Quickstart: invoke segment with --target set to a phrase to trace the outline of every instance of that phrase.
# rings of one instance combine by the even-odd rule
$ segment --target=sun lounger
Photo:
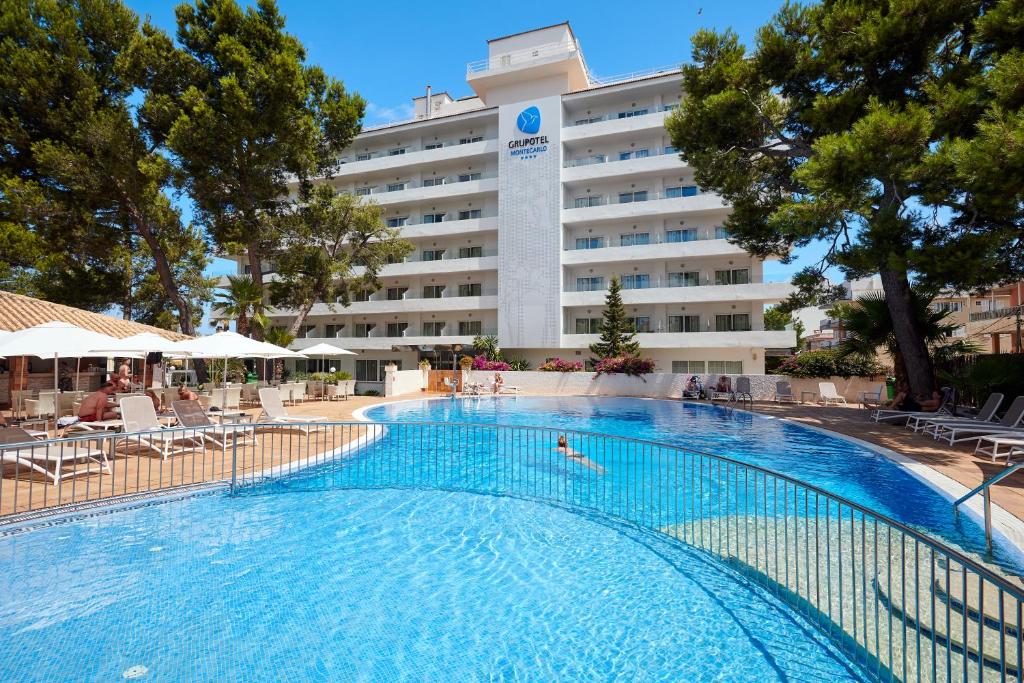
[[[833,382],[818,382],[820,400],[824,405],[841,404],[847,404],[846,398],[839,394]]]
[[[882,404],[882,397],[886,390],[886,384],[882,383],[875,392],[861,392],[858,399],[861,405],[866,408],[877,407]]]
[[[260,389],[259,393],[262,410],[258,421],[286,426],[293,426],[307,433],[310,428],[302,424],[303,423],[327,421],[327,417],[317,416],[289,416],[286,411],[281,399],[278,389],[268,387]]]
[[[776,390],[774,398],[774,402],[781,403],[787,402],[792,403],[796,403],[796,399],[793,393],[791,385],[789,381],[781,380],[776,382]]]
[[[82,469],[76,468],[67,474],[61,470],[67,464],[84,460],[97,463],[101,472],[110,473],[109,463],[105,452],[101,449],[90,448],[84,444],[75,442],[36,442],[32,435],[19,427],[0,429],[0,462],[14,464],[42,474],[51,480],[54,485],[59,485],[60,479],[97,472],[88,467]],[[22,444],[15,447],[10,446],[14,444]]]
[[[732,389],[731,378],[727,376],[719,377],[719,380],[724,380],[725,389],[721,391],[717,389],[718,385],[716,381],[716,388],[714,388],[709,391],[711,401],[721,400],[724,401],[729,401],[733,400],[733,393]]]
[[[931,417],[946,416],[951,415],[954,392],[951,388],[945,387],[940,390],[942,397],[939,409],[935,411],[909,411],[894,409],[877,409],[872,412],[870,416],[871,420],[877,422],[898,422],[902,420],[904,424],[912,417],[920,416]]]
[[[916,432],[921,431],[930,433],[934,436],[937,431],[937,425],[951,423],[969,424],[990,423],[995,424],[995,417],[1003,399],[1003,393],[991,393],[976,416],[954,416],[950,415],[938,416],[934,414],[930,417],[924,416],[915,416],[909,419],[906,426]]]
[[[215,425],[211,420],[198,401],[186,400],[177,400],[172,402],[172,409],[178,421],[180,426],[194,430],[196,435],[205,441],[225,450],[229,442],[237,443],[258,444],[255,434],[255,430],[251,427]]]
[[[984,435],[979,438],[975,450],[975,454],[989,455],[994,463],[997,458],[1005,457],[1008,466],[1013,455],[1017,454],[1024,455],[1024,433],[1017,435],[1002,435],[998,434]],[[1000,447],[1006,447],[1006,451],[1001,451]]]
[[[157,453],[164,459],[172,455],[196,451],[202,444],[202,440],[177,430],[166,430],[160,422],[150,397],[144,396],[127,396],[119,400],[125,436],[124,444],[135,444]]]
[[[735,390],[733,393],[733,401],[748,401],[752,404],[753,401],[750,378],[745,376],[741,376],[737,378]]]
[[[997,435],[1017,435],[1024,436],[1024,429],[1019,429],[1024,419],[1024,396],[1018,396],[1011,404],[1005,415],[998,422],[990,423],[939,423],[934,433],[935,438],[939,440],[948,441],[951,445],[958,442],[980,439],[981,436],[992,434]]]

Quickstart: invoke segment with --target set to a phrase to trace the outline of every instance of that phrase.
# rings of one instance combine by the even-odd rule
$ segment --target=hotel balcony
[[[662,348],[687,349],[768,348],[788,348],[796,346],[796,336],[793,330],[776,331],[752,330],[720,332],[713,331],[685,333],[675,332],[660,332],[638,333],[637,336],[641,349],[658,349]],[[563,334],[561,338],[561,348],[584,349],[599,340],[599,334]]]
[[[793,290],[793,286],[787,282],[754,283],[725,285],[668,286],[660,280],[654,280],[651,287],[621,290],[623,303],[628,305],[645,304],[688,304],[726,302],[777,302],[786,298]],[[562,292],[562,307],[603,307],[608,290],[590,291],[566,291]]]
[[[465,235],[492,232],[496,232],[498,228],[498,220],[496,216],[489,216],[475,219],[453,220],[445,220],[440,222],[407,224],[400,227],[400,236],[405,239],[417,239],[441,237],[455,235]]]
[[[581,50],[575,40],[568,36],[552,42],[509,51],[501,51],[500,41],[492,41],[489,47],[491,53],[488,58],[467,63],[466,79],[477,95],[486,101],[488,91],[522,81],[556,77],[565,78],[567,89],[573,91],[586,88],[589,84],[587,70]]]
[[[334,311],[326,303],[316,303],[309,312],[310,319],[320,316],[357,315],[384,313],[409,313],[496,309],[498,304],[497,299],[497,288],[482,288],[482,295],[470,296],[459,296],[457,288],[452,287],[453,294],[435,298],[424,298],[421,292],[407,291],[401,299],[387,299],[386,289],[378,291],[370,301],[352,301],[349,306],[334,304]],[[288,311],[279,312],[275,309],[275,315],[283,314],[288,315]]]
[[[459,181],[457,176],[452,176],[450,180],[442,185],[415,186],[411,183],[405,183],[402,189],[389,191],[385,189],[372,192],[364,196],[369,196],[379,204],[383,206],[388,206],[405,203],[412,203],[434,201],[457,198],[466,198],[496,193],[498,189],[498,181],[496,177],[486,177],[475,180]]]
[[[676,259],[713,256],[743,256],[747,253],[740,247],[729,242],[725,239],[715,239],[713,231],[704,230],[699,233],[705,237],[685,242],[669,242],[659,241],[655,243],[629,246],[615,246],[584,249],[566,249],[562,255],[562,265],[595,264],[613,262]]]
[[[724,201],[717,195],[710,193],[699,193],[693,196],[669,196],[662,192],[647,192],[644,199],[633,199],[621,202],[617,196],[607,197],[599,194],[589,198],[590,204],[580,205],[574,200],[566,205],[561,214],[563,224],[593,223],[607,221],[623,221],[700,212],[722,212],[728,208]]]
[[[561,135],[562,141],[567,142],[586,139],[625,137],[656,130],[663,130],[668,111],[661,110],[642,115],[610,118],[578,125],[569,125],[562,128]]]
[[[457,139],[441,141],[441,148],[413,150],[408,150],[399,154],[391,154],[386,149],[364,155],[349,154],[342,158],[342,163],[332,176],[336,179],[352,179],[370,174],[389,172],[398,169],[409,172],[419,167],[450,161],[467,161],[496,154],[499,148],[497,139],[488,139],[475,142],[460,143]]]
[[[661,175],[687,169],[687,165],[680,160],[678,153],[666,150],[672,148],[661,148],[661,151],[638,158],[619,159],[617,155],[598,155],[574,159],[567,161],[562,171],[562,182],[566,184],[592,181],[604,178],[632,175]]]
[[[386,336],[385,330],[376,327],[368,337],[339,336],[326,338],[305,338],[296,342],[296,349],[300,346],[310,346],[320,342],[325,342],[337,345],[349,350],[390,350],[395,346],[405,347],[461,344],[467,348],[472,346],[475,334],[465,335],[446,334],[433,336],[416,335],[411,327],[406,329],[405,334],[401,336]],[[486,335],[496,335],[498,330],[484,327],[479,334]]]
[[[484,250],[484,256],[460,258],[456,257],[448,257],[436,260],[410,260],[385,266],[381,270],[380,277],[392,277],[482,271],[493,271],[498,269],[498,259],[495,249]],[[353,273],[359,275],[360,268],[355,268]]]

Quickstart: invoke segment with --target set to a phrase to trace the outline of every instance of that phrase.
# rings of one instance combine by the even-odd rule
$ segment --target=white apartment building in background
[[[585,361],[597,332],[610,277],[621,278],[626,309],[634,320],[643,355],[654,359],[660,372],[763,373],[765,347],[794,347],[793,331],[764,331],[763,308],[788,296],[789,283],[763,283],[762,261],[728,242],[721,225],[730,210],[720,198],[699,188],[671,144],[664,126],[666,116],[681,100],[681,78],[676,68],[600,81],[591,75],[571,27],[566,23],[488,41],[488,58],[468,64],[466,80],[476,95],[459,99],[428,90],[415,100],[415,120],[363,130],[343,156],[341,167],[329,182],[340,191],[366,196],[382,205],[388,222],[416,247],[406,261],[384,267],[379,291],[346,307],[316,303],[293,348],[301,348],[326,340],[359,354],[342,359],[339,369],[350,369],[361,383],[380,381],[387,361],[409,370],[425,357],[436,367],[451,367],[450,345],[470,346],[475,335],[496,335],[506,356],[528,359],[534,368],[552,356]],[[276,310],[271,315],[273,325],[288,325],[289,311]]]

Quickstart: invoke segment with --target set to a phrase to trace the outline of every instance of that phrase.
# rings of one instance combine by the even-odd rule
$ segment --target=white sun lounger
[[[820,400],[824,405],[843,404],[847,403],[846,398],[839,394],[833,382],[819,382],[819,392]]]
[[[950,417],[952,404],[953,392],[950,388],[945,387],[941,390],[942,400],[939,409],[935,411],[908,411],[893,409],[876,409],[870,414],[870,419],[875,422],[889,421],[896,422],[902,420],[904,423],[912,417],[923,416],[934,418],[945,415]]]
[[[97,472],[89,467],[83,469],[77,468],[65,474],[61,469],[68,464],[84,460],[98,463],[101,472],[111,473],[106,453],[101,449],[90,448],[79,442],[68,442],[54,443],[38,442],[25,430],[15,427],[0,429],[0,462],[14,464],[42,474],[51,480],[54,485],[58,485],[61,479],[79,475]],[[22,444],[16,447],[8,447],[14,444]]]
[[[259,393],[262,410],[258,422],[267,422],[284,426],[292,426],[305,432],[309,433],[309,428],[302,423],[327,421],[327,417],[317,416],[289,416],[286,411],[279,392],[276,388],[267,387],[259,389]]]
[[[980,454],[989,455],[994,463],[997,458],[1005,457],[1008,466],[1013,455],[1017,454],[1024,455],[1024,433],[1017,435],[1012,434],[1008,435],[995,434],[983,435],[978,439],[978,443],[975,450],[975,454]],[[999,449],[1004,446],[1008,448],[1004,452]]]
[[[1017,435],[1024,436],[1024,429],[1019,428],[1024,419],[1024,395],[1017,397],[1010,406],[1003,418],[994,423],[953,423],[939,424],[935,433],[935,438],[939,440],[948,441],[951,445],[958,442],[973,440],[985,435]]]
[[[175,400],[171,405],[179,424],[184,427],[194,430],[197,437],[226,451],[229,441],[238,444],[244,443],[258,445],[254,428],[234,425],[216,425],[211,421],[199,402],[190,400]]]
[[[135,444],[157,453],[164,459],[172,455],[195,451],[202,445],[202,440],[179,431],[166,430],[157,417],[152,400],[147,396],[127,396],[120,399],[120,403],[125,438],[123,442],[127,445]]]
[[[939,424],[966,424],[970,425],[984,423],[991,423],[996,424],[994,419],[1003,399],[1003,393],[992,393],[975,416],[937,416],[933,415],[929,418],[924,416],[916,416],[909,419],[906,426],[916,432],[921,431],[935,435]]]

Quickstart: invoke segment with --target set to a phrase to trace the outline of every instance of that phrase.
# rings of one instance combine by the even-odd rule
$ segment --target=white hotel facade
[[[406,261],[384,267],[379,291],[346,307],[315,304],[293,348],[302,348],[325,340],[358,353],[339,362],[365,383],[380,379],[389,360],[408,370],[425,357],[436,367],[451,366],[450,344],[470,346],[475,335],[496,335],[506,356],[527,358],[534,368],[552,356],[586,361],[597,330],[610,277],[620,276],[626,309],[634,319],[644,356],[654,358],[660,372],[763,373],[765,348],[794,346],[793,331],[764,331],[763,306],[783,299],[792,289],[788,283],[763,283],[762,261],[726,241],[721,225],[730,210],[720,198],[697,187],[692,172],[671,147],[663,122],[681,98],[681,77],[675,69],[598,82],[591,75],[568,23],[488,41],[488,59],[468,64],[466,80],[476,95],[455,100],[443,91],[414,98],[415,120],[365,130],[356,138],[331,182],[339,191],[366,195],[384,207],[386,220],[416,247]],[[288,325],[289,311],[274,310],[271,325]]]

